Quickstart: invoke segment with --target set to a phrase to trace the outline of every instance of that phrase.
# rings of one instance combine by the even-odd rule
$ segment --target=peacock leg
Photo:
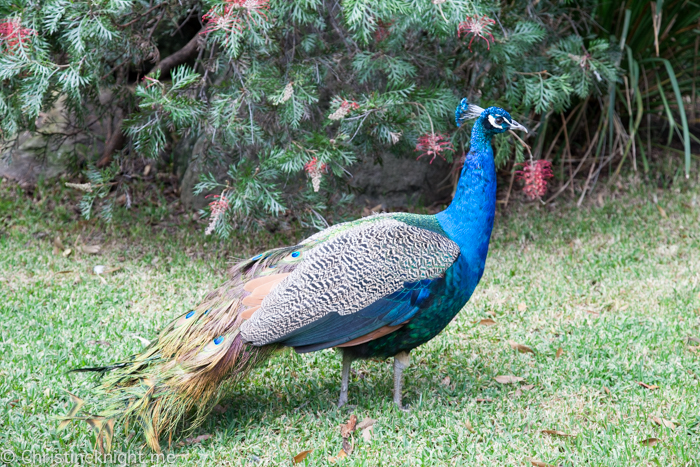
[[[338,403],[338,408],[344,406],[348,401],[349,377],[351,366],[353,359],[349,352],[343,351],[342,369],[341,386],[341,390],[340,397]]]
[[[402,411],[406,409],[402,404],[402,378],[404,369],[408,367],[410,363],[410,359],[409,352],[403,351],[394,356],[394,401]]]

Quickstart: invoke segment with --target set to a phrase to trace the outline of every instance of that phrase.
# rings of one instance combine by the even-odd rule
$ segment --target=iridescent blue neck
[[[441,226],[451,239],[459,245],[462,253],[473,267],[479,270],[479,278],[483,270],[494,220],[496,201],[496,174],[491,143],[492,134],[484,130],[484,120],[481,116],[475,123],[472,130],[471,145],[463,166],[456,193],[450,205],[445,211],[438,213],[436,217]]]

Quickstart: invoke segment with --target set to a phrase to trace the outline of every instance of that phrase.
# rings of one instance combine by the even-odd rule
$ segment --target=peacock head
[[[476,117],[475,128],[480,128],[488,135],[492,135],[505,132],[509,130],[520,130],[528,132],[526,128],[513,119],[507,111],[499,107],[494,106],[484,109],[474,104],[470,104],[465,97],[460,102],[455,113],[455,120],[458,127],[465,121]]]

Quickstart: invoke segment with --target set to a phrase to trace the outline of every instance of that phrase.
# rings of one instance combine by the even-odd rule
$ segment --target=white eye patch
[[[496,118],[492,115],[488,115],[488,119],[490,124],[494,127],[501,128],[502,126],[496,122]],[[499,115],[498,117],[503,119],[506,123],[507,122],[509,126],[512,126],[512,122],[505,117]]]

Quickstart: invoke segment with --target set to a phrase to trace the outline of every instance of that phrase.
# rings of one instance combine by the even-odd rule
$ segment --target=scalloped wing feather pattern
[[[376,301],[401,289],[405,283],[440,277],[453,264],[460,252],[458,245],[443,235],[403,223],[387,217],[354,226],[335,235],[332,239],[317,245],[307,252],[304,259],[290,275],[286,277],[263,298],[259,308],[240,328],[244,340],[257,346],[277,342],[284,343],[284,338],[296,331],[331,313],[336,313],[342,316],[358,312]]]

